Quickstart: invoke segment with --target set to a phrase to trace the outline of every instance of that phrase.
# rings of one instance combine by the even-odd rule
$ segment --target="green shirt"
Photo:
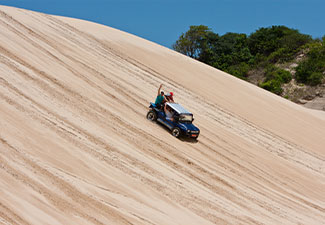
[[[160,95],[158,95],[155,102],[156,106],[158,104],[162,104],[164,99],[164,96]]]

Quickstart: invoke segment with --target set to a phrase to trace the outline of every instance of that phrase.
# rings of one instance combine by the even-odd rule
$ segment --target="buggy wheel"
[[[174,127],[176,128],[173,128],[171,132],[174,137],[179,138],[181,134],[181,132],[179,128],[178,127]]]
[[[150,110],[147,114],[147,116],[146,116],[148,120],[152,121],[156,121],[157,120],[157,116],[156,112],[155,112],[152,110]]]

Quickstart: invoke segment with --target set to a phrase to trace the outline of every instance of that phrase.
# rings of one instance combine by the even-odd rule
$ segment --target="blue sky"
[[[228,32],[244,33],[249,34],[261,27],[266,27],[274,25],[284,25],[298,30],[302,33],[311,35],[315,38],[321,37],[325,35],[325,0],[210,0],[0,0],[0,5],[7,5],[46,13],[83,19],[103,24],[128,32],[152,41],[170,48],[182,33],[187,31],[190,25],[198,25],[202,24],[210,27],[212,31],[221,35]]]

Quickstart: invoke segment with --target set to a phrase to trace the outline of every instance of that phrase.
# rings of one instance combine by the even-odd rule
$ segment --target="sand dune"
[[[129,34],[104,26],[85,21],[42,14],[24,10],[0,6],[0,224],[268,224],[325,224],[325,113],[304,108],[215,69],[158,45]],[[164,90],[175,92],[175,99],[195,114],[195,123],[202,131],[197,143],[176,139],[163,127],[145,119],[149,103],[154,100],[158,87],[162,82]]]

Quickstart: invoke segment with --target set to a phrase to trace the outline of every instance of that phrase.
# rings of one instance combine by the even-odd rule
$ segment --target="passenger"
[[[173,115],[174,117],[174,114],[170,108],[171,107],[167,106],[167,104],[165,104],[164,109],[166,115],[166,119],[172,121],[174,120]]]
[[[165,95],[167,101],[173,103],[174,103],[173,94],[173,92],[170,92]]]
[[[164,96],[164,92],[162,90],[161,92],[162,85],[163,84],[161,84],[158,90],[158,93],[155,101],[155,105],[156,105],[158,109],[162,109],[162,104],[166,101]]]

